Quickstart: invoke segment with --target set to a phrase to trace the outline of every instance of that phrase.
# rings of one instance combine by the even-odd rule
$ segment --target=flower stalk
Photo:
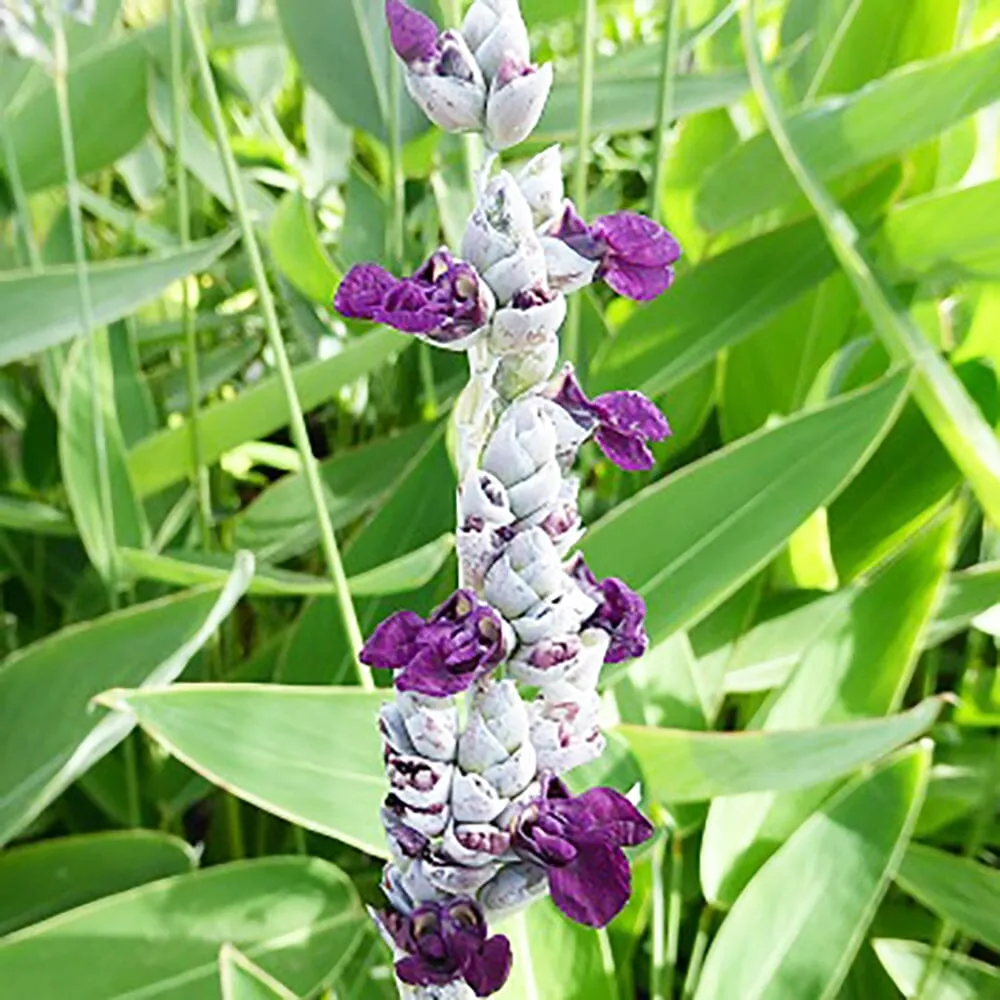
[[[389,34],[411,95],[432,121],[448,131],[482,135],[488,153],[478,181],[478,200],[459,248],[440,247],[410,276],[398,277],[373,262],[353,267],[339,287],[334,304],[343,316],[390,325],[435,347],[467,353],[471,377],[455,408],[459,589],[427,618],[401,610],[375,628],[360,654],[365,665],[392,674],[396,699],[383,706],[379,721],[390,789],[381,814],[392,856],[382,879],[388,907],[372,915],[393,952],[402,995],[417,1000],[491,995],[502,987],[511,969],[512,948],[491,926],[546,894],[566,916],[588,927],[603,928],[625,907],[632,889],[627,849],[648,841],[654,829],[629,798],[608,787],[572,794],[562,776],[603,753],[598,684],[603,666],[643,655],[647,645],[643,599],[618,578],[599,579],[574,550],[584,532],[573,466],[582,444],[592,439],[609,460],[630,471],[654,467],[649,444],[671,433],[662,413],[639,392],[621,391],[589,399],[570,365],[557,367],[568,294],[599,280],[630,298],[645,302],[669,289],[679,248],[666,229],[627,211],[588,222],[565,193],[560,151],[553,147],[514,171],[494,169],[501,154],[529,136],[542,114],[552,83],[551,67],[532,64],[528,35],[517,0],[475,0],[459,29],[443,30],[400,0],[385,0]]]

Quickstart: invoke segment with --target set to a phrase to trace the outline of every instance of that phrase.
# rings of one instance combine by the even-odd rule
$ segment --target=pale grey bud
[[[410,829],[427,837],[439,836],[444,830],[450,818],[448,803],[434,803],[424,807],[407,804],[392,792],[386,798],[384,808],[389,811],[403,824]]]
[[[567,578],[567,585],[559,595],[539,605],[511,623],[520,642],[526,645],[533,645],[579,631],[584,621],[591,617],[597,608],[597,602],[586,594],[572,581]]]
[[[439,866],[419,859],[400,869],[399,884],[405,893],[411,897],[417,905],[427,902],[445,902],[455,891],[441,884]]]
[[[552,771],[559,774],[595,760],[604,751],[605,741],[598,722],[600,698],[595,691],[585,693],[579,692],[575,698],[563,698],[555,700],[542,696],[531,706],[532,726],[532,742],[536,749],[539,769]]]
[[[492,79],[497,73],[505,57],[512,55],[527,63],[530,58],[530,44],[527,28],[521,15],[518,3],[507,0],[476,0],[463,22],[462,33],[487,78]]]
[[[497,477],[508,489],[530,479],[543,467],[555,460],[557,454],[558,440],[556,430],[548,414],[543,409],[539,400],[533,398],[517,402],[508,409],[494,431],[482,455],[482,467]]]
[[[456,537],[456,552],[459,564],[461,585],[481,593],[484,587],[486,574],[497,558],[504,544],[498,532],[480,520],[470,517],[458,531]]]
[[[440,41],[440,53],[435,60],[414,61],[407,66],[405,76],[407,88],[416,103],[432,122],[449,132],[481,131],[484,125],[487,85],[480,68],[463,37],[457,32],[449,31],[442,35]]]
[[[503,796],[516,796],[529,786],[538,773],[537,753],[531,742],[526,742],[503,761],[486,769],[482,776]]]
[[[429,845],[428,837],[409,827],[403,822],[397,811],[384,805],[381,811],[381,817],[392,856],[399,866],[404,867],[413,860],[421,856]]]
[[[558,340],[554,336],[538,346],[530,348],[522,353],[509,355],[501,360],[494,378],[494,387],[500,396],[506,399],[513,399],[550,378],[558,363],[560,350]]]
[[[567,306],[565,297],[542,288],[529,289],[516,296],[510,305],[497,311],[493,318],[488,337],[489,349],[495,354],[501,356],[516,355],[554,341],[566,318]]]
[[[484,591],[486,600],[511,622],[526,614],[539,604],[559,595],[565,588],[566,580],[560,557],[549,537],[540,528],[531,528],[515,536],[487,572]]]
[[[547,873],[545,869],[530,862],[523,861],[517,863],[505,865],[490,882],[480,890],[478,898],[489,921],[495,921],[521,910],[546,894],[548,890]]]
[[[528,719],[527,708],[517,689],[516,684],[507,680],[495,682],[479,692],[474,700],[472,711],[480,716],[489,730],[506,752],[512,753],[528,739]]]
[[[509,57],[503,61],[490,87],[487,101],[485,138],[488,145],[495,150],[508,149],[519,144],[529,137],[539,123],[553,86],[553,70],[550,63],[537,68],[519,63]]]
[[[459,723],[458,711],[452,700],[429,697],[415,692],[398,692],[397,701],[403,722],[414,751],[419,755],[435,761],[452,762],[456,757]]]
[[[542,235],[540,239],[546,262],[548,282],[554,290],[567,294],[589,286],[595,278],[599,262],[582,256],[561,240],[552,236]]]
[[[509,800],[499,794],[495,788],[479,774],[468,773],[458,770],[453,779],[451,811],[455,821],[466,823],[491,822],[503,813],[509,804]]]
[[[407,806],[423,809],[448,803],[451,795],[451,785],[454,769],[451,764],[439,761],[432,761],[419,756],[397,754],[391,750],[386,753],[386,771],[392,793],[402,803]]]
[[[564,476],[558,498],[552,506],[545,508],[528,520],[538,526],[548,534],[560,555],[565,556],[581,539],[585,531],[578,507],[578,498],[580,482],[577,476]]]
[[[489,472],[482,470],[472,470],[460,486],[459,513],[461,521],[465,523],[471,518],[493,527],[509,525],[516,519],[511,510],[506,488],[502,482]]]
[[[558,144],[550,147],[530,160],[515,176],[516,181],[532,210],[536,227],[544,227],[558,219],[562,212],[565,198],[561,150]]]
[[[481,867],[494,864],[510,851],[511,837],[509,833],[490,823],[458,823],[449,827],[445,832],[441,847],[442,854],[459,864],[471,867]]]
[[[563,695],[573,698],[578,691],[593,691],[596,687],[610,640],[607,633],[599,629],[587,629],[581,635],[571,634],[532,646],[520,648],[508,664],[509,675],[521,682],[541,689],[547,697],[557,699]]]
[[[443,856],[438,860],[423,860],[416,862],[414,867],[420,867],[419,877],[431,885],[434,889],[452,896],[464,896],[475,895],[486,883],[490,881],[501,868],[500,862],[475,867],[456,864],[449,859]]]

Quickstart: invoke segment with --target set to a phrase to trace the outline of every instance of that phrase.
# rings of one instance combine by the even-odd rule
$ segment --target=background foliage
[[[591,391],[638,387],[659,401],[676,430],[648,477],[623,476],[589,450],[585,472],[586,554],[597,573],[620,575],[647,597],[654,648],[645,659],[604,678],[612,748],[592,778],[641,791],[662,832],[636,863],[636,896],[606,934],[569,926],[546,902],[506,928],[520,954],[506,997],[734,1000],[966,1000],[999,996],[1000,698],[995,638],[1000,632],[1000,389],[1000,2],[989,0],[787,0],[758,4],[756,28],[739,2],[601,0],[590,22],[584,0],[522,0],[539,52],[559,65],[554,97],[529,150],[561,140],[593,214],[634,206],[665,219],[686,250],[675,291],[649,307],[587,293],[577,319],[576,358]],[[411,106],[395,121],[380,2],[365,0],[219,0],[206,6],[212,71],[224,117],[214,123],[192,52],[158,0],[99,0],[95,26],[70,29],[68,88],[95,332],[81,312],[56,91],[43,69],[0,55],[0,487],[0,592],[5,659],[0,669],[0,980],[10,996],[86,1000],[394,996],[387,958],[361,907],[377,899],[381,765],[374,694],[360,689],[290,425],[290,410],[239,220],[255,230],[362,629],[402,606],[426,612],[453,588],[453,473],[447,452],[447,413],[465,378],[459,363],[389,331],[342,324],[329,305],[343,269],[370,257],[412,266],[443,238],[455,243],[471,203],[463,141],[428,131]],[[226,177],[223,145],[236,154],[244,213]],[[597,51],[593,81],[580,53]],[[394,158],[394,125],[407,144]]]

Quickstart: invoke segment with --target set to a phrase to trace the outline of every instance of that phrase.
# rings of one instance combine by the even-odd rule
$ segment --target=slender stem
[[[8,123],[4,117],[0,115],[0,139],[2,143],[4,159],[7,167],[7,172],[18,216],[19,226],[26,252],[29,268],[34,273],[39,273],[42,269],[42,259],[34,233],[28,200]]]
[[[118,554],[115,534],[114,513],[104,421],[99,357],[85,245],[82,209],[80,199],[67,79],[68,69],[68,50],[60,5],[52,5],[54,67],[53,80],[56,97],[64,168],[66,175],[67,195],[83,337],[87,338],[91,410],[97,466],[99,499],[109,561],[107,585],[110,605],[115,610],[119,602]]]
[[[432,348],[427,344],[421,341],[418,345],[418,361],[424,400],[423,407],[425,420],[432,421],[437,419],[439,412],[439,406],[433,368]]]
[[[390,81],[389,94],[389,149],[390,157],[391,205],[392,211],[390,224],[387,233],[387,253],[400,269],[404,265],[405,242],[405,184],[400,115],[400,89],[401,68],[397,59],[392,59],[389,73]]]
[[[312,501],[322,546],[352,650],[360,683],[365,690],[375,690],[371,672],[357,657],[363,643],[362,633],[350,593],[346,574],[327,506],[318,464],[310,443],[304,414],[297,394],[292,369],[283,340],[273,294],[269,285],[261,253],[249,214],[234,155],[229,144],[221,103],[214,81],[205,41],[193,16],[191,0],[182,0],[202,87],[208,103],[215,137],[222,160],[262,310],[270,346],[274,355],[289,412],[291,434],[302,460],[303,472]]]
[[[230,858],[236,860],[244,859],[247,855],[246,844],[243,828],[241,805],[239,799],[231,793],[224,792],[223,797],[225,808],[226,826]]]
[[[123,749],[125,768],[127,814],[130,827],[137,829],[142,826],[142,818],[138,758],[136,744],[137,735],[133,733],[128,735],[123,742]]]
[[[667,918],[667,931],[663,986],[663,995],[667,998],[673,998],[678,961],[680,932],[683,904],[682,891],[684,858],[682,837],[675,830],[671,842],[671,858],[670,887]]]
[[[584,0],[584,12],[580,44],[577,134],[577,155],[573,187],[573,197],[578,213],[586,218],[587,186],[589,169],[597,27],[597,0]],[[578,364],[580,351],[580,334],[582,311],[582,300],[578,294],[571,299],[564,353],[568,361]]]
[[[652,906],[651,929],[651,959],[649,992],[651,1000],[669,1000],[663,990],[664,980],[667,909],[666,887],[664,883],[664,869],[666,862],[666,837],[661,837],[654,846],[652,860]]]
[[[714,917],[714,911],[711,905],[706,905],[703,909],[699,919],[696,938],[692,951],[687,972],[682,989],[682,1000],[693,1000],[700,978],[705,956],[707,951],[712,924]]]
[[[681,14],[683,0],[669,0],[670,4],[664,26],[659,82],[657,116],[654,143],[654,157],[649,199],[648,215],[655,220],[660,220],[660,198],[663,176],[667,158],[667,141],[670,124],[676,116],[676,101],[675,97],[679,42],[682,21]]]
[[[189,401],[190,443],[200,538],[207,550],[211,548],[213,515],[210,477],[204,459],[200,422],[200,380],[197,333],[189,279],[182,281],[182,321],[184,334],[187,381]],[[177,194],[178,227],[182,249],[186,249],[191,241],[190,203],[184,144],[184,91],[183,42],[184,13],[179,0],[170,0],[171,85],[172,93],[172,125],[175,155],[175,179]]]

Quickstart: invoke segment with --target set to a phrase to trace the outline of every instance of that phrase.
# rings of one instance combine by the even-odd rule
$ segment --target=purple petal
[[[601,425],[595,433],[594,439],[608,459],[626,471],[646,471],[652,469],[655,463],[654,456],[642,438],[635,435],[621,432],[611,427]]]
[[[605,657],[605,663],[617,663],[642,656],[648,647],[649,640],[644,627],[646,612],[645,602],[642,597],[617,578],[608,578],[600,583],[600,591],[603,597],[602,605],[588,622],[589,626],[604,629],[611,637],[611,643]]]
[[[462,968],[464,978],[475,994],[480,997],[486,997],[500,990],[509,977],[512,965],[512,951],[508,939],[501,935],[496,935],[485,942],[474,959],[465,963]]]
[[[392,45],[398,56],[408,64],[415,61],[433,58],[437,53],[438,29],[434,22],[422,12],[415,10],[400,0],[386,0],[385,9]]]
[[[635,846],[648,840],[654,834],[654,828],[644,815],[624,796],[615,790],[608,788],[593,788],[579,796],[577,801],[586,813],[591,825],[588,835],[597,832],[619,846]]]
[[[620,849],[600,840],[580,844],[577,859],[565,868],[549,868],[549,884],[554,904],[569,918],[586,926],[597,928],[605,927],[626,906],[631,890],[631,880],[628,860]]]
[[[645,302],[654,300],[670,288],[674,278],[673,267],[650,267],[635,265],[614,256],[608,256],[600,273],[604,281],[618,294],[634,301]]]
[[[602,409],[587,397],[575,375],[571,366],[567,365],[562,375],[558,390],[552,398],[560,406],[579,424],[583,427],[590,428],[596,425],[602,417]]]
[[[423,619],[412,611],[402,611],[393,615],[378,626],[363,648],[359,656],[362,662],[376,669],[399,669],[409,658],[411,645],[424,625]]]
[[[423,649],[396,675],[395,684],[398,691],[411,691],[433,697],[450,697],[467,689],[475,678],[472,674],[456,674],[449,671],[437,651],[432,649]]]
[[[398,280],[378,265],[369,263],[353,267],[344,278],[338,288],[335,298],[335,307],[344,317],[357,319],[374,320],[386,296],[398,284]]]
[[[611,424],[617,429],[623,431],[631,431],[641,434],[644,438],[659,441],[667,437],[671,432],[668,422],[657,406],[641,393],[634,391],[618,391],[604,394],[596,398],[593,403],[600,410],[602,422]]]
[[[595,233],[578,214],[572,202],[567,201],[559,221],[549,234],[565,243],[578,254],[589,260],[601,260],[608,251],[608,244]]]
[[[654,221],[634,212],[623,211],[598,218],[592,226],[592,232],[607,243],[614,256],[639,267],[663,269],[676,262],[681,254],[681,248],[672,235],[664,228]]]
[[[500,89],[517,79],[537,73],[537,68],[525,63],[515,55],[509,54],[502,61],[497,72],[494,83],[495,89]]]

